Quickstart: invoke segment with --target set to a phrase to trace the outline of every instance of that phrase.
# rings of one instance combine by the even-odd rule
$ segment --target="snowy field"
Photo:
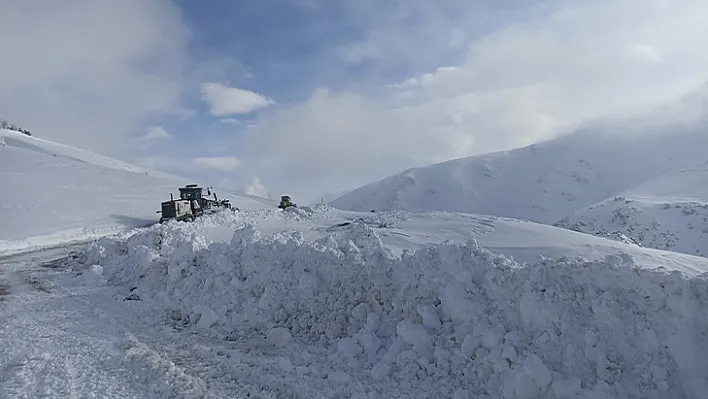
[[[10,397],[122,397],[393,398],[704,398],[708,388],[708,360],[699,354],[708,351],[707,281],[708,259],[642,248],[548,226],[499,218],[445,213],[357,213],[321,208],[283,211],[265,209],[209,216],[192,223],[170,223],[138,229],[75,248],[70,257],[38,268],[50,255],[26,255],[6,260],[0,280],[5,292],[0,303],[0,318],[10,321],[0,328],[0,364],[3,394]]]

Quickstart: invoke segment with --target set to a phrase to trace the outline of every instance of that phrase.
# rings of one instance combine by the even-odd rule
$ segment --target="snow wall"
[[[259,337],[277,351],[280,361],[273,364],[275,372],[330,381],[322,397],[381,398],[396,397],[481,398],[706,398],[708,385],[708,285],[705,276],[690,279],[675,272],[644,270],[628,261],[611,255],[603,262],[540,259],[536,265],[520,265],[504,255],[492,254],[471,241],[464,245],[443,243],[397,257],[384,247],[375,230],[356,223],[318,241],[306,241],[301,233],[262,234],[250,224],[236,230],[230,242],[210,243],[182,223],[148,228],[126,239],[103,238],[90,245],[79,259],[86,276],[102,272],[97,281],[124,288],[126,293],[154,307],[163,321],[211,336],[236,341]]]

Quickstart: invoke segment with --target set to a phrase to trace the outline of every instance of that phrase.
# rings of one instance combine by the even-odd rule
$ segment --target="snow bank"
[[[178,224],[152,226],[123,240],[106,238],[89,245],[79,258],[83,270],[99,265],[108,284],[124,287],[127,295],[159,310],[167,322],[208,335],[243,342],[259,337],[278,354],[279,371],[300,379],[316,379],[326,397],[382,398],[386,397],[507,398],[704,398],[708,388],[708,335],[708,285],[705,276],[689,278],[677,272],[647,271],[616,256],[601,262],[541,259],[537,264],[521,266],[506,256],[492,254],[472,240],[463,245],[445,243],[394,256],[371,226],[353,224],[333,235],[309,242],[300,232],[264,234],[250,224],[237,229],[230,242],[209,242],[195,230]]]

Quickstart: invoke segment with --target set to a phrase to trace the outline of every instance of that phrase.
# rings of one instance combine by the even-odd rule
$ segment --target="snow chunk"
[[[268,344],[281,348],[287,346],[291,341],[293,337],[289,330],[285,328],[274,328],[269,331],[267,336],[267,340]]]
[[[435,308],[431,306],[420,305],[417,309],[418,312],[422,318],[424,326],[430,329],[436,330],[440,328],[442,325],[441,321],[437,313]]]
[[[397,333],[408,343],[412,345],[417,352],[426,354],[432,352],[433,340],[429,333],[426,331],[425,327],[407,320],[402,320],[397,326]]]
[[[195,313],[200,315],[197,325],[198,329],[207,329],[216,323],[219,317],[219,315],[207,306],[195,306]]]
[[[346,373],[342,371],[336,371],[328,373],[327,378],[332,381],[341,384],[349,383],[351,381],[351,377]]]
[[[339,339],[338,344],[338,350],[347,357],[355,357],[361,354],[363,351],[362,347],[359,345],[355,339],[350,337]]]
[[[373,379],[379,381],[384,379],[390,375],[391,371],[391,365],[386,362],[377,362],[371,370],[371,375]]]
[[[101,286],[106,284],[107,280],[103,276],[103,267],[99,265],[95,264],[86,269],[82,275],[84,284],[94,286]]]
[[[509,374],[502,389],[504,398],[512,399],[532,399],[545,392],[547,386],[551,383],[552,379],[551,375],[549,371],[538,356],[534,354],[530,354],[524,361],[522,368]]]
[[[575,398],[577,394],[581,392],[581,380],[576,377],[572,377],[567,379],[554,381],[551,387],[554,397],[558,399],[568,399]]]
[[[449,282],[441,294],[440,297],[445,315],[453,321],[462,323],[471,321],[475,316],[475,304],[470,300],[466,298],[467,292],[462,284],[455,282]]]

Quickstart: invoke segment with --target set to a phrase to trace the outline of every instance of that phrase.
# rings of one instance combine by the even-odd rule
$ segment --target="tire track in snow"
[[[151,394],[174,398],[211,397],[205,393],[206,382],[189,374],[187,369],[180,367],[172,360],[164,356],[165,351],[162,347],[159,352],[146,343],[130,328],[97,304],[104,304],[112,302],[110,298],[105,298],[105,301],[96,300],[92,301],[82,298],[86,293],[78,293],[58,284],[50,282],[45,279],[44,285],[50,284],[52,288],[67,295],[84,304],[91,309],[94,314],[112,326],[114,330],[120,334],[121,339],[113,343],[114,347],[123,354],[123,362],[131,365],[133,370],[140,370],[140,374],[134,375],[137,379],[151,389]],[[86,290],[90,293],[94,290]]]
[[[79,292],[55,283],[57,276],[72,272],[37,268],[34,261],[30,263],[21,261],[0,269],[6,282],[0,283],[3,305],[0,309],[0,320],[4,321],[0,327],[0,367],[0,397],[47,397],[56,398],[99,397],[132,398],[153,397],[210,397],[204,390],[206,382],[196,378],[157,351],[141,342],[130,328],[106,313],[88,289]]]
[[[0,303],[6,300],[10,293],[10,285],[4,282],[0,282]]]

